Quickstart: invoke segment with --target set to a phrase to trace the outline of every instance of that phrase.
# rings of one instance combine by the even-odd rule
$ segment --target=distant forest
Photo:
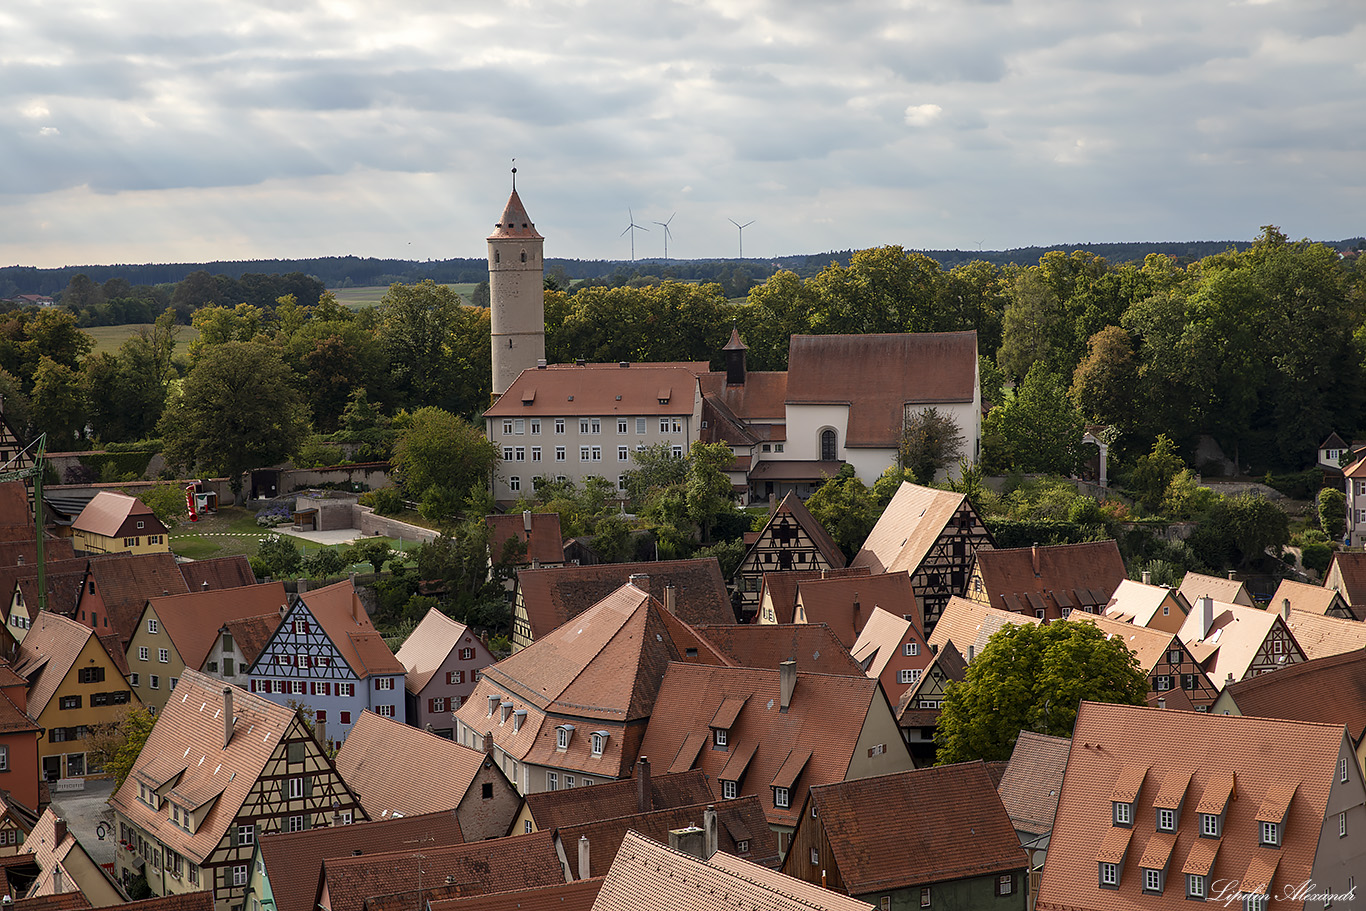
[[[85,265],[43,269],[23,266],[0,267],[0,300],[23,294],[60,295],[76,274],[83,274],[98,285],[117,278],[135,286],[175,285],[197,271],[238,280],[247,274],[282,275],[295,273],[310,277],[328,288],[387,286],[396,282],[414,283],[429,279],[441,283],[478,283],[488,278],[485,258],[457,258],[435,261],[417,261],[338,256],[308,259],[156,264]],[[832,263],[848,266],[853,250],[772,258],[681,260],[642,259],[633,261],[611,260],[547,259],[547,274],[568,283],[583,281],[621,286],[645,276],[686,281],[716,281],[743,294],[750,284],[760,283],[779,270],[788,270],[810,279]],[[1246,249],[1253,241],[1191,241],[1173,242],[1093,244],[1059,244],[1048,247],[1034,246],[1000,251],[916,250],[935,260],[946,270],[974,261],[983,261],[998,267],[1035,265],[1049,250],[1082,251],[1104,258],[1111,264],[1140,263],[1151,252],[1171,256],[1181,265],[1232,249]],[[1366,249],[1366,238],[1323,242],[1337,250]]]

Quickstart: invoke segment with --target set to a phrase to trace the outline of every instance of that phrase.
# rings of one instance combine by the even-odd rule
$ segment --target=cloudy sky
[[[519,190],[553,257],[628,258],[628,209],[649,232],[635,234],[636,256],[662,256],[665,238],[657,223],[671,217],[670,257],[735,256],[741,221],[746,256],[809,253],[893,243],[919,248],[987,249],[1087,241],[1247,239],[1272,222],[1296,238],[1336,239],[1366,233],[1366,8],[1360,0],[677,0],[66,0],[5,0],[0,6],[0,261],[40,266],[342,255],[435,258],[479,255],[508,194],[510,160],[517,158]]]

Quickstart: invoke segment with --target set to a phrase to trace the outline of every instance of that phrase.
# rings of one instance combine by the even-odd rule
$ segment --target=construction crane
[[[37,582],[40,611],[47,611],[47,592],[45,584],[44,525],[42,517],[42,479],[45,466],[45,454],[46,436],[44,432],[0,467],[0,482],[33,479],[34,515],[36,534]],[[20,468],[9,468],[31,450],[34,451],[32,465]]]

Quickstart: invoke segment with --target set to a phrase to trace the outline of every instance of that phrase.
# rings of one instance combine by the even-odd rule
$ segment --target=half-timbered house
[[[963,594],[976,552],[980,549],[994,547],[994,541],[966,495],[903,482],[850,566],[869,568],[872,573],[905,572],[911,577],[912,589],[923,610],[923,633],[930,635],[950,596]]]
[[[212,890],[217,911],[241,911],[253,849],[258,836],[345,824],[366,818],[363,810],[298,712],[187,669],[174,695],[157,720],[130,774],[111,799],[119,844],[115,874],[126,884],[142,873],[156,895]]]
[[[797,570],[816,571],[844,568],[846,557],[824,527],[813,517],[795,493],[788,493],[773,510],[765,526],[752,539],[746,535],[747,552],[734,577],[740,608],[742,622],[749,622],[758,610],[764,574],[768,572]]]
[[[913,758],[919,766],[934,764],[936,756],[935,732],[949,682],[962,682],[966,676],[966,661],[950,640],[941,647],[934,646],[931,661],[913,685],[901,693],[895,710],[898,726]]]
[[[980,549],[975,556],[965,596],[984,605],[1036,618],[1043,622],[1068,618],[1074,610],[1096,614],[1104,612],[1114,592],[1128,576],[1117,543],[1113,540],[1102,541],[1002,549]]]
[[[1073,612],[1071,620],[1095,623],[1109,637],[1119,637],[1134,655],[1139,668],[1149,679],[1148,703],[1157,707],[1208,712],[1219,694],[1219,690],[1209,679],[1188,648],[1176,634],[1102,616]]]
[[[289,604],[279,625],[249,670],[250,689],[283,706],[296,705],[310,710],[320,740],[331,747],[342,743],[358,715],[365,710],[402,722],[406,721],[405,670],[374,628],[350,581],[345,581],[300,595]]]
[[[1287,608],[1320,614],[1334,618],[1357,621],[1362,619],[1340,592],[1331,587],[1315,585],[1283,579],[1273,595],[1270,604],[1270,609],[1283,611]]]
[[[1221,690],[1227,683],[1270,672],[1308,660],[1281,613],[1219,602],[1208,597],[1198,599],[1178,635],[1214,685]]]

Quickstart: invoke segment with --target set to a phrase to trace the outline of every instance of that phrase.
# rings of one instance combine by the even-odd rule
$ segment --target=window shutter
[[[310,682],[310,695],[317,695],[317,682]]]
[[[326,683],[326,682],[322,684],[323,690],[323,695],[327,696],[331,696],[331,683]]]
[[[380,683],[379,678],[374,678],[374,688],[377,692],[380,688]]]
[[[436,700],[433,698],[428,698],[428,713],[435,713],[436,711],[435,704]]]
[[[250,679],[250,692],[257,692],[257,682],[255,678]]]
[[[234,823],[229,826],[230,845],[236,848],[239,844],[239,830],[237,825]]]

